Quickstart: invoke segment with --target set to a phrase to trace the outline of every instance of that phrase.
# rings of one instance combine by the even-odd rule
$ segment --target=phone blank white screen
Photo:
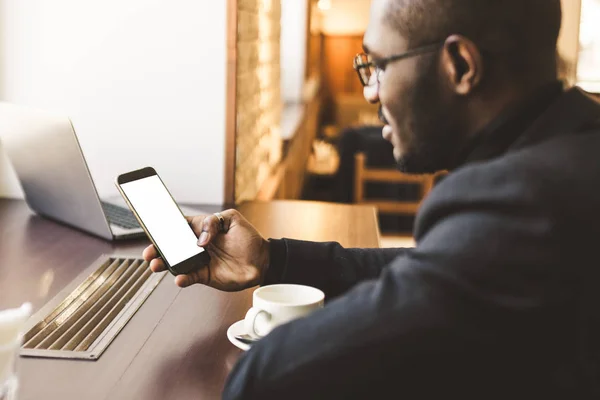
[[[126,183],[120,186],[137,213],[168,263],[172,266],[176,265],[185,260],[204,251],[205,250],[197,245],[197,238],[185,219],[174,201],[158,176],[153,176]]]

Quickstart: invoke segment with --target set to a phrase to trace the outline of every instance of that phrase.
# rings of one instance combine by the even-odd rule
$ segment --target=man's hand
[[[180,275],[175,278],[176,286],[185,287],[198,283],[204,284],[223,291],[237,291],[246,289],[260,284],[268,267],[269,259],[269,244],[247,220],[238,212],[234,210],[228,210],[221,213],[225,221],[226,233],[219,232],[219,219],[214,215],[204,215],[187,218],[196,235],[199,236],[198,245],[204,247],[210,254],[211,260],[209,265],[185,275]],[[164,262],[159,256],[154,246],[150,245],[143,252],[144,259],[150,262],[150,267],[153,272],[160,272],[166,269]]]

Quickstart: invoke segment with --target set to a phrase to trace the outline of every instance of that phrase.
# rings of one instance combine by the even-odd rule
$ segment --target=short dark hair
[[[556,67],[556,47],[561,24],[561,0],[389,0],[389,9],[386,15],[387,19],[409,42],[411,47],[440,42],[452,34],[464,35],[474,42],[483,53],[493,54],[507,67],[525,74],[543,68]]]

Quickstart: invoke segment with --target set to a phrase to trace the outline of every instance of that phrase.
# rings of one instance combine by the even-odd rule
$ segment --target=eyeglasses
[[[413,49],[404,53],[395,55],[374,61],[371,56],[371,55],[364,53],[357,54],[354,58],[353,63],[353,67],[356,71],[363,86],[368,86],[372,85],[371,78],[376,75],[376,82],[379,83],[383,69],[388,63],[404,59],[439,49],[442,44],[433,44]]]

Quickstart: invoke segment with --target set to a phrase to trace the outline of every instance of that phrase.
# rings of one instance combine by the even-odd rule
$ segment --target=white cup
[[[19,308],[0,311],[0,399],[16,399],[16,393],[18,385],[18,380],[16,374],[16,364],[18,353],[22,340],[22,333],[24,325],[32,310],[31,304],[26,303]]]
[[[0,400],[11,400],[16,399],[16,393],[18,386],[18,381],[15,374],[16,364],[16,360],[18,356],[18,351],[20,346],[20,342],[16,342],[12,344],[0,346]]]
[[[323,307],[325,295],[321,290],[308,286],[289,284],[279,284],[275,285],[265,286],[254,291],[253,296],[253,307],[247,312],[244,325],[247,334],[255,338],[260,338],[265,336],[273,329],[279,325],[286,323],[294,319],[305,316],[315,310]]]

